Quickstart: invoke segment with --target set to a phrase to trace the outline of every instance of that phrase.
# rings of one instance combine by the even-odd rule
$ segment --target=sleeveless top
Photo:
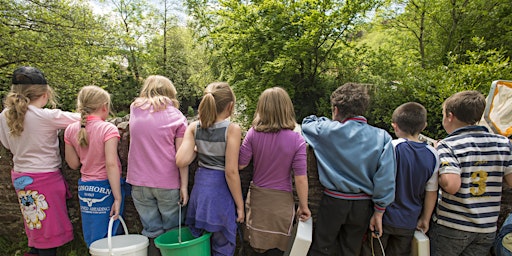
[[[225,169],[225,162],[226,144],[227,130],[230,123],[229,120],[225,120],[214,124],[210,127],[205,129],[200,127],[199,122],[197,125],[195,135],[195,140],[197,148],[198,160],[198,165],[205,168],[224,171]]]

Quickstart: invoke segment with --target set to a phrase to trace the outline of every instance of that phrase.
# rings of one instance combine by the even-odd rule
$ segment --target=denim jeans
[[[142,234],[150,238],[154,238],[163,233],[179,225],[179,224],[183,219],[184,213],[182,210],[182,219],[179,221],[179,211],[180,189],[166,189],[137,186],[132,186],[132,196],[134,204],[142,222],[143,228]]]
[[[496,238],[494,245],[495,252],[496,256],[512,256],[512,252],[504,246],[503,241],[506,240],[507,242],[511,240],[504,238],[508,235],[512,234],[512,214],[509,214],[508,216],[502,225],[500,230]]]
[[[450,255],[484,256],[488,255],[493,244],[496,234],[495,232],[491,233],[478,233],[463,231],[451,228],[435,223],[434,223],[429,231],[431,250],[431,256],[452,256]]]

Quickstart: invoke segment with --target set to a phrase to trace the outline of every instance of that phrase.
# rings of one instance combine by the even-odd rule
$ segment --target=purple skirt
[[[225,255],[233,255],[236,244],[236,235],[237,229],[235,204],[225,178],[225,172],[223,171],[209,169],[200,167],[195,174],[194,184],[188,205],[186,218],[185,222],[195,237],[201,236],[204,231],[214,233],[212,236],[212,251]],[[221,241],[215,241],[218,235],[222,235]],[[221,233],[216,235],[215,233]]]

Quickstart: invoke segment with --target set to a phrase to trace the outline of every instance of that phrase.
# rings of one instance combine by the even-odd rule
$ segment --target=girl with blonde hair
[[[121,177],[121,166],[117,150],[118,143],[120,136],[117,127],[112,123],[105,121],[110,113],[110,95],[103,89],[97,86],[85,86],[80,90],[77,100],[77,108],[82,120],[69,125],[64,132],[65,150],[65,158],[70,168],[77,170],[80,166],[81,177],[78,182],[78,194],[82,219],[82,226],[84,239],[88,247],[95,241],[107,237],[109,218],[117,219],[123,213],[124,193],[124,181]],[[113,234],[117,234],[119,230],[119,221],[115,221]]]
[[[17,194],[25,224],[25,230],[31,250],[24,256],[41,255],[56,255],[57,248],[73,239],[73,229],[68,214],[66,203],[69,193],[67,184],[60,171],[61,163],[58,135],[58,131],[65,128],[69,124],[80,119],[78,114],[62,111],[58,109],[48,109],[43,107],[49,104],[55,107],[53,92],[42,72],[34,67],[20,67],[14,71],[12,78],[12,87],[5,100],[4,109],[0,115],[0,143],[13,154],[13,168],[11,172],[12,181]]]
[[[176,155],[177,165],[181,167],[187,167],[195,158],[197,153],[199,167],[195,174],[195,179],[190,198],[186,219],[186,223],[195,237],[202,235],[203,231],[211,232],[212,255],[234,255],[236,244],[236,238],[237,222],[244,222],[244,210],[238,166],[238,155],[241,139],[241,130],[239,125],[230,122],[229,118],[233,113],[235,102],[235,96],[229,85],[223,82],[216,82],[208,85],[204,93],[203,98],[199,106],[199,121],[194,122],[187,128],[183,142]]]
[[[176,164],[176,152],[181,146],[188,121],[179,109],[179,104],[176,98],[176,89],[169,79],[163,76],[154,75],[148,77],[144,82],[140,95],[131,105],[129,125],[130,131],[130,146],[128,159],[127,182],[132,185],[132,197],[143,226],[142,234],[150,239],[149,255],[160,255],[160,251],[154,246],[154,238],[172,228],[177,226],[182,221],[179,217],[180,203],[186,206],[188,199],[188,166],[179,169]]]
[[[253,172],[253,179],[251,183],[246,201],[247,216],[246,221],[245,237],[256,252],[263,253],[268,250],[282,253],[287,249],[295,216],[295,206],[292,188],[292,172],[294,177],[299,203],[297,214],[298,218],[302,221],[309,219],[311,215],[308,205],[308,187],[306,153],[306,144],[301,134],[294,131],[296,124],[294,109],[290,98],[284,88],[274,87],[265,90],[260,96],[257,105],[255,117],[240,149],[239,168],[243,169],[253,160],[254,167]]]

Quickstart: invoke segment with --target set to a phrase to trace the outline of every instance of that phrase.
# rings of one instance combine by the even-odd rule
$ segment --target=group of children
[[[484,127],[478,125],[485,108],[485,97],[477,91],[462,91],[451,96],[443,102],[443,126],[449,136],[437,143],[436,149],[418,140],[420,133],[427,125],[425,108],[417,103],[406,103],[398,107],[392,115],[392,126],[398,139],[394,140],[384,131],[367,124],[363,116],[368,106],[369,98],[366,88],[362,85],[349,83],[338,88],[331,94],[332,119],[314,116],[306,117],[302,123],[303,134],[307,142],[314,150],[317,160],[320,181],[325,188],[319,209],[310,255],[411,255],[411,243],[416,229],[426,232],[430,239],[430,255],[437,256],[466,255],[485,255],[489,253],[495,238],[500,207],[503,179],[512,186],[512,146],[510,140],[504,136],[491,133]]]
[[[184,222],[196,237],[211,232],[212,255],[235,255],[238,224],[243,222],[244,236],[256,253],[263,255],[281,255],[287,249],[294,220],[309,220],[306,142],[314,150],[317,160],[320,183],[325,187],[318,212],[310,255],[411,255],[411,242],[416,229],[428,233],[431,240],[431,255],[486,255],[494,241],[500,205],[502,179],[512,185],[512,163],[511,144],[507,137],[490,133],[483,126],[477,126],[485,107],[485,98],[477,91],[466,91],[454,94],[443,103],[443,126],[449,135],[439,142],[436,149],[418,140],[419,133],[427,126],[427,112],[421,104],[410,102],[399,106],[392,114],[392,126],[398,139],[394,140],[386,131],[369,125],[364,117],[370,99],[365,86],[351,82],[340,87],[331,94],[332,118],[309,116],[302,121],[302,134],[294,131],[297,126],[292,102],[286,91],[278,87],[269,88],[260,95],[252,125],[243,140],[240,126],[230,121],[235,108],[235,95],[228,84],[221,82],[208,84],[198,109],[200,119],[189,124],[179,109],[175,88],[168,78],[156,75],[148,77],[130,109],[130,141],[126,182],[122,176],[117,147],[120,136],[117,127],[106,120],[110,113],[110,95],[98,86],[86,86],[79,90],[76,113],[44,108],[48,103],[54,103],[53,93],[41,71],[32,67],[22,67],[14,70],[11,90],[5,100],[5,108],[0,117],[0,142],[13,153],[12,180],[25,221],[25,229],[31,251],[25,255],[56,255],[58,247],[73,239],[73,229],[67,213],[66,200],[70,195],[65,180],[60,171],[60,158],[57,132],[64,128],[65,160],[72,169],[81,169],[78,190],[84,239],[87,245],[106,236],[109,219],[123,215],[126,185],[131,184],[131,195],[143,226],[142,234],[150,239],[148,255],[161,255],[153,242],[156,237]],[[245,203],[242,194],[239,172],[253,162],[253,176]],[[188,193],[188,166],[197,158],[198,165],[190,197]],[[186,219],[180,219],[178,214],[187,204]],[[293,180],[299,201],[295,210]]]

